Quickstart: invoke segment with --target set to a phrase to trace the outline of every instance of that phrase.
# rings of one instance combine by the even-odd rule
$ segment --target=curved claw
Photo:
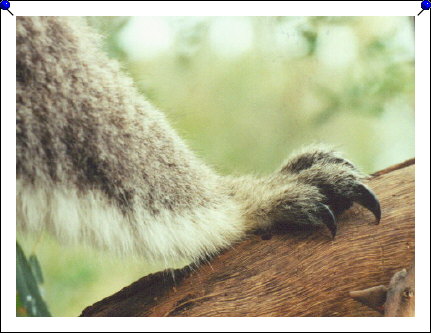
[[[376,224],[379,224],[381,217],[381,211],[380,204],[375,194],[363,184],[358,184],[357,189],[356,188],[357,193],[354,200],[356,202],[365,208],[372,212],[376,219]]]
[[[321,208],[321,213],[323,214],[319,217],[321,217],[321,221],[325,224],[330,231],[333,239],[334,239],[337,231],[336,219],[335,216],[329,207],[323,204],[319,204]]]

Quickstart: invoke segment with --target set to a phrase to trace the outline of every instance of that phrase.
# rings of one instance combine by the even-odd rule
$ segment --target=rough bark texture
[[[268,241],[256,235],[236,245],[194,271],[188,268],[174,271],[175,283],[170,272],[160,272],[143,278],[113,295],[85,309],[81,316],[380,316],[381,314],[352,299],[348,292],[378,285],[388,285],[392,276],[401,269],[410,267],[414,257],[414,159],[376,173],[369,183],[379,198],[382,206],[382,219],[379,225],[375,225],[373,216],[364,209],[355,206],[339,218],[337,237],[333,241],[324,228],[317,230],[292,230],[286,235],[275,235]]]
[[[389,286],[380,285],[363,290],[350,292],[350,296],[368,306],[378,311],[388,317],[415,317],[415,268],[414,262],[410,270],[403,269],[394,274],[389,285]]]

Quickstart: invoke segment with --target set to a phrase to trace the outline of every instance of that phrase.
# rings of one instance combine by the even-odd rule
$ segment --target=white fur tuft
[[[134,213],[125,215],[115,206],[109,203],[102,194],[95,191],[80,193],[76,189],[57,186],[47,187],[26,184],[17,179],[17,225],[20,230],[32,233],[47,231],[51,233],[64,243],[79,243],[83,241],[98,248],[110,250],[122,255],[135,255],[142,256],[148,260],[164,264],[168,268],[182,260],[194,262],[207,255],[211,255],[229,246],[245,234],[244,223],[238,209],[233,202],[225,203],[223,207],[199,208],[179,214],[166,210],[156,216],[152,215],[139,206],[134,208]]]

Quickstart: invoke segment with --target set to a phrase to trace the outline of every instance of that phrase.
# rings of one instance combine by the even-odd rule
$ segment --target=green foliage
[[[31,254],[33,255],[30,255],[28,262],[30,266],[37,284],[43,284],[44,280],[43,278],[42,271],[40,264],[36,256],[37,255]]]
[[[43,283],[42,271],[41,273],[40,265],[35,255],[30,256],[28,261],[21,247],[17,241],[16,248],[16,286],[17,290],[16,301],[16,310],[17,316],[46,317],[51,315],[41,295],[38,284]]]
[[[129,18],[127,17],[87,17],[88,23],[94,26],[98,31],[103,32],[104,42],[104,51],[114,58],[124,58],[126,54],[119,46],[117,41],[118,35],[127,23]]]

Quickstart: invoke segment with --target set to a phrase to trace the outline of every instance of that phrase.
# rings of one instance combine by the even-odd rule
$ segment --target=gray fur
[[[210,183],[216,176],[190,152],[169,126],[161,113],[153,109],[137,92],[130,79],[121,74],[118,64],[98,51],[99,38],[77,19],[46,17],[33,18],[23,17],[17,19],[17,143],[17,174],[29,182],[34,182],[37,176],[43,182],[63,183],[77,187],[82,191],[98,189],[113,203],[126,212],[132,209],[135,201],[141,201],[154,215],[161,209],[190,209],[197,205],[210,205],[213,191],[204,184]]]

